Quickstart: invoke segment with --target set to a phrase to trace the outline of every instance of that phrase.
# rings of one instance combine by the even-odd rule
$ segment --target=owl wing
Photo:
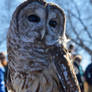
[[[55,48],[54,52],[55,50],[57,51],[52,53],[56,53],[53,55],[55,55],[53,59],[55,60],[53,60],[57,70],[57,74],[61,84],[61,86],[63,90],[63,92],[80,92],[80,88],[79,87],[78,82],[73,69],[73,65],[71,63],[69,59],[69,55],[66,49],[62,48]]]

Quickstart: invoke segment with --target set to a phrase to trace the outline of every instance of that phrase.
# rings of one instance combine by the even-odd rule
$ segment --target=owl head
[[[21,42],[28,43],[26,42],[31,43],[35,43],[40,42],[46,45],[46,46],[59,45],[64,44],[65,40],[65,15],[62,9],[56,5],[52,4],[53,3],[48,3],[43,0],[28,0],[23,3],[18,7],[17,8],[14,14],[13,15],[11,25],[12,33],[14,33],[16,37],[16,39],[18,38]]]

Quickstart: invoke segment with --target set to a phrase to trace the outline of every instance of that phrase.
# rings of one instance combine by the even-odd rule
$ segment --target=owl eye
[[[28,15],[28,20],[31,22],[35,22],[36,23],[40,22],[40,17],[39,17],[36,15],[30,15],[29,17]]]
[[[51,20],[48,22],[50,23],[48,24],[54,28],[57,26],[57,22],[53,20]]]

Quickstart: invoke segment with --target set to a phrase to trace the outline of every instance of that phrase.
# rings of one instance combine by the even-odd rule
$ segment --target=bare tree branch
[[[75,17],[77,19],[78,19],[82,26],[83,26],[84,30],[88,35],[91,40],[92,38],[92,37],[89,31],[87,26],[85,24],[81,18],[81,15],[77,5],[74,0],[71,1],[74,3],[76,11],[77,11],[78,16],[76,16],[72,11],[68,12],[72,14],[71,15]]]
[[[70,14],[68,16],[70,25],[77,38],[75,39],[71,38],[72,41],[81,47],[91,55],[92,55],[92,50],[84,44],[84,42],[79,36],[79,35],[76,30],[75,27],[74,27],[71,19]],[[77,42],[78,41],[80,42]]]

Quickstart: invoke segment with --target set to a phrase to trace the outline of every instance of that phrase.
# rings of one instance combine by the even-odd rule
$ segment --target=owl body
[[[16,52],[12,52],[12,48],[9,52],[10,52],[9,54],[9,58],[15,58],[15,55],[16,54],[18,54],[18,56],[16,56],[17,57],[16,60],[21,62],[16,63],[13,59],[13,62],[11,59],[9,63],[8,63],[10,70],[10,74],[11,82],[8,82],[12,84],[13,85],[9,87],[14,89],[11,89],[15,92],[38,92],[36,91],[41,92],[59,92],[60,83],[59,82],[57,75],[55,66],[53,62],[52,63],[52,58],[49,52],[48,53],[48,48],[46,48],[40,44],[36,43],[37,44],[39,45],[35,45],[31,43],[31,46],[30,44],[26,44],[27,47],[24,47],[27,49],[31,47],[32,48],[26,51],[24,48],[19,49],[19,52],[17,53],[16,50],[17,52],[16,47],[17,49],[16,45],[13,46],[15,51]],[[21,45],[21,42],[20,43]]]
[[[13,91],[10,92],[80,92],[80,90],[74,73],[71,67],[73,66],[69,63],[67,52],[64,48],[65,43],[66,45],[65,36],[65,16],[63,10],[61,9],[57,6],[46,2],[42,0],[28,0],[30,1],[26,1],[17,8],[13,15],[9,30],[8,32],[7,39],[8,65],[8,89]]]

